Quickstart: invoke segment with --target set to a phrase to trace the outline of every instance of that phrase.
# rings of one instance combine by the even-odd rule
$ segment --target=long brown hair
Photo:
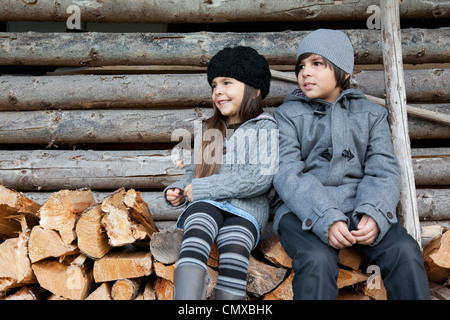
[[[203,133],[202,143],[201,148],[197,151],[201,153],[196,158],[202,161],[196,164],[195,169],[195,178],[206,177],[218,173],[222,158],[222,152],[219,154],[210,154],[210,152],[204,152],[207,150],[222,151],[223,141],[226,133],[228,117],[222,115],[214,103],[213,104],[213,113],[212,117],[206,120],[207,131]],[[239,118],[242,123],[256,117],[263,112],[264,104],[259,91],[255,88],[245,84],[245,86],[242,103],[238,112]],[[217,129],[222,135],[215,135],[216,131],[209,129]]]

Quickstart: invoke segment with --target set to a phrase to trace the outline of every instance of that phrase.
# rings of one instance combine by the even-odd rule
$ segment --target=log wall
[[[365,22],[370,15],[366,10],[374,1],[275,1],[271,0],[245,1],[187,1],[131,0],[76,2],[80,6],[82,23],[164,23],[173,31],[166,33],[79,32],[9,32],[0,29],[0,184],[22,192],[42,205],[54,191],[62,189],[91,188],[99,201],[112,191],[122,187],[141,190],[158,224],[166,226],[172,225],[180,212],[163,207],[161,189],[182,177],[184,160],[173,161],[172,150],[178,141],[171,136],[176,129],[185,129],[192,133],[196,121],[210,116],[210,89],[206,81],[205,67],[211,57],[225,46],[250,45],[265,55],[273,69],[292,73],[298,43],[310,31],[303,22],[311,22],[311,30],[331,22],[341,25],[355,47],[355,72],[352,82],[367,94],[385,98],[380,30],[368,29]],[[402,1],[401,6],[401,20],[410,26],[401,30],[407,101],[410,105],[442,114],[450,115],[450,29],[442,21],[450,16],[450,4],[439,1]],[[447,226],[450,219],[450,125],[409,115],[408,121],[420,219],[422,224],[435,223]],[[24,1],[5,0],[0,3],[0,21],[21,21],[64,22],[68,19],[67,7],[75,2],[70,0],[39,1],[29,5]],[[295,84],[281,80],[272,80],[270,95],[266,99],[269,113],[282,103],[285,95],[295,89]],[[37,67],[45,71],[41,76],[31,75]],[[267,22],[265,29],[255,32],[253,22],[257,28]],[[291,30],[297,21],[302,29]],[[266,30],[275,23],[277,31]],[[240,32],[229,32],[239,26]],[[282,23],[289,23],[284,30]]]

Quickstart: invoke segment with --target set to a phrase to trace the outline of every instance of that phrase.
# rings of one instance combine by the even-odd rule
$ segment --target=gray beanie
[[[297,60],[300,55],[304,53],[312,53],[320,55],[330,61],[335,65],[347,73],[352,74],[354,65],[354,49],[349,39],[344,32],[338,30],[322,29],[317,29],[306,36],[301,42],[297,51]]]

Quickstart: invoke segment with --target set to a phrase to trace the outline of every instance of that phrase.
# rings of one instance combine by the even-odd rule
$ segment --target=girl
[[[212,89],[213,115],[206,123],[207,127],[199,152],[181,180],[167,187],[164,191],[165,198],[170,206],[177,207],[189,203],[188,207],[179,217],[177,227],[184,229],[183,241],[177,266],[174,273],[174,300],[197,299],[205,299],[208,281],[207,261],[212,244],[215,240],[218,244],[220,264],[217,285],[214,291],[214,299],[245,299],[247,271],[250,253],[259,240],[260,230],[264,228],[268,220],[269,206],[268,194],[278,162],[278,138],[275,119],[263,111],[263,99],[269,92],[271,75],[267,61],[251,47],[226,48],[216,54],[208,64],[208,81]]]

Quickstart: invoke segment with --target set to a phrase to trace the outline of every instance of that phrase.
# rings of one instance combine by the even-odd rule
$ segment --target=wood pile
[[[173,292],[173,275],[182,241],[182,231],[170,227],[159,230],[154,221],[148,205],[136,190],[122,188],[96,201],[91,190],[62,190],[51,194],[48,200],[41,205],[26,197],[21,193],[0,186],[0,227],[2,238],[0,245],[0,294],[4,300],[15,299],[126,300],[171,300]],[[293,274],[291,260],[284,251],[278,238],[273,235],[266,237],[252,253],[249,264],[247,290],[248,299],[267,300],[289,300],[293,298],[292,285]],[[361,259],[352,248],[340,250],[340,270],[337,282],[339,289],[339,299],[386,300],[386,292],[377,268],[361,270]],[[438,235],[424,247],[425,263],[436,299],[444,297],[450,271],[450,231]],[[209,296],[217,280],[219,259],[217,247],[214,243],[208,262],[208,272],[210,276]]]

